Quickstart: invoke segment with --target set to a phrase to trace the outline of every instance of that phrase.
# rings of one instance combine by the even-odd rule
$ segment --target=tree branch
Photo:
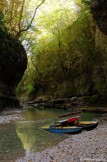
[[[45,1],[46,0],[42,0],[42,2],[36,7],[32,18],[30,22],[26,28],[20,29],[18,33],[16,34],[16,38],[19,38],[22,32],[26,31],[30,28],[35,17],[36,13],[38,9]],[[20,19],[20,21],[21,21],[21,20]]]
[[[18,26],[19,26],[19,32],[21,29],[21,22],[23,13],[24,5],[26,0],[23,0],[22,3],[20,14]]]

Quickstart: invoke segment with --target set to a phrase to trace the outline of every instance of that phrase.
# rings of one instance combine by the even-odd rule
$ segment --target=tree
[[[8,1],[4,0],[6,1],[2,1],[0,5],[1,5],[1,8],[2,12],[4,15],[6,27],[8,28],[9,32],[13,34],[17,39],[19,39],[21,35],[21,33],[25,32],[31,28],[32,26],[33,21],[37,12],[37,11],[41,5],[46,1],[44,0],[37,0],[35,5],[33,6],[33,10],[34,10],[32,13],[28,6],[32,5],[31,4],[31,1],[27,0],[12,0]]]

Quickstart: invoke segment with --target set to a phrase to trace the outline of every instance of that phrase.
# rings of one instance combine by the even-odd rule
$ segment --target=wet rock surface
[[[36,108],[60,108],[67,109],[75,107],[80,107],[81,105],[82,104],[80,99],[76,97],[72,97],[70,98],[60,98],[56,99],[42,100],[38,100],[38,98],[30,102],[27,102],[27,104],[35,107]]]
[[[66,110],[68,109],[69,111],[69,109],[74,111],[78,111],[79,110],[83,112],[90,112],[103,113],[107,113],[107,105],[106,103],[105,107],[101,106],[101,103],[98,107],[98,103],[96,100],[96,105],[92,106],[94,105],[87,105],[89,104],[85,101],[84,100],[86,99],[83,99],[87,97],[84,96],[82,97],[75,97],[67,98],[51,99],[47,99],[49,100],[42,98],[43,99],[37,98],[35,100],[27,102],[27,105],[31,106],[33,108],[43,108],[41,109],[50,108],[55,108],[59,109],[57,108],[61,109],[59,108]]]

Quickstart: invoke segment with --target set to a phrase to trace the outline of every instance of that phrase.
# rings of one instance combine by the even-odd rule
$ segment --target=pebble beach
[[[21,112],[20,110],[16,110],[14,111],[4,111],[0,116],[0,124],[7,124],[11,122],[13,122],[17,120],[22,119]]]
[[[69,138],[58,144],[58,145],[51,148],[49,148],[41,152],[33,153],[28,153],[30,154],[25,156],[27,157],[20,158],[15,161],[18,162],[107,162],[107,122],[102,123],[104,124],[99,124],[98,127],[91,131],[83,131],[82,133],[74,135],[69,136]]]

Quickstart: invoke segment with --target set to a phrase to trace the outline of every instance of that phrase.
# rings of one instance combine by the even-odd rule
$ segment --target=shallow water
[[[36,152],[41,151],[52,146],[54,146],[58,144],[60,142],[69,137],[68,135],[61,135],[55,134],[42,130],[40,127],[46,124],[50,124],[54,122],[58,117],[59,115],[67,113],[71,113],[70,112],[61,110],[51,109],[44,109],[46,110],[40,109],[36,109],[35,111],[32,107],[32,109],[27,109],[24,113],[23,111],[22,115],[24,119],[16,122],[17,123],[8,124],[4,125],[0,125],[0,162],[13,162],[14,160],[15,159],[23,156],[27,156],[30,152]],[[84,120],[91,120],[96,118],[99,117],[100,114],[90,113],[83,113],[82,115]]]
[[[7,162],[14,161],[14,159],[19,157],[23,156],[25,151],[24,150],[22,146],[22,144],[20,138],[19,139],[16,132],[16,128],[15,124],[7,124],[5,125],[0,125],[0,162]]]

